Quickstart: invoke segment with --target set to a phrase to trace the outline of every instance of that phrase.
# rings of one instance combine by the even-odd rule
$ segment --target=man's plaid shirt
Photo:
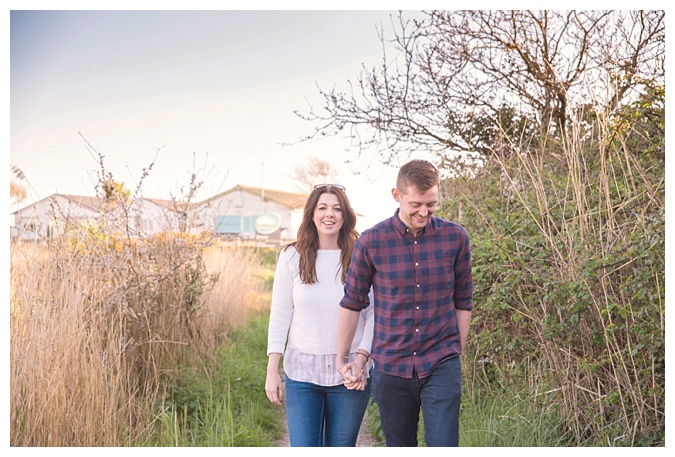
[[[372,354],[376,369],[389,375],[412,378],[414,366],[420,378],[428,376],[437,363],[460,354],[461,347],[456,309],[472,311],[471,249],[467,231],[458,224],[433,216],[425,228],[415,238],[398,216],[398,209],[394,216],[363,232],[356,243],[345,285],[345,294],[340,303],[342,307],[357,311],[369,306],[368,294],[372,284],[374,296],[374,332]]]

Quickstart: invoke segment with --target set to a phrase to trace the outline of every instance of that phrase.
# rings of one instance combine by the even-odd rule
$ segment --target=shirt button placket
[[[420,298],[419,294],[420,290],[420,285],[419,281],[421,280],[420,263],[419,253],[417,248],[418,242],[414,238],[412,248],[412,257],[414,264],[413,268],[414,272],[415,288],[414,297],[413,322],[414,329],[413,336],[413,343],[412,354],[417,357],[417,348],[419,332],[418,319],[420,318],[419,313],[419,302]]]

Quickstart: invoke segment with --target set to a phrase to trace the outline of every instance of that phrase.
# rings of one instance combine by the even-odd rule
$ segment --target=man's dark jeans
[[[387,447],[416,447],[420,406],[424,420],[425,440],[427,447],[456,447],[459,443],[459,421],[461,390],[461,369],[459,357],[455,357],[439,363],[428,377],[419,379],[415,370],[413,378],[403,378],[384,374],[373,368],[373,397],[379,408],[382,428]]]

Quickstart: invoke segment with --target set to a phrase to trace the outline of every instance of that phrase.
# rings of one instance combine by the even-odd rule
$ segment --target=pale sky
[[[17,2],[11,7],[10,94],[10,164],[19,167],[27,177],[29,196],[23,205],[57,194],[95,195],[94,182],[100,164],[86,149],[83,137],[104,156],[106,169],[132,190],[159,150],[153,169],[141,188],[146,197],[168,199],[188,184],[194,158],[206,181],[201,200],[240,184],[282,190],[297,191],[291,176],[294,167],[313,155],[330,162],[337,170],[355,209],[364,215],[363,229],[393,214],[397,205],[390,194],[397,172],[365,157],[345,166],[349,138],[326,139],[284,147],[311,133],[315,125],[296,116],[294,110],[307,112],[310,103],[317,109],[323,105],[316,85],[328,90],[335,85],[346,90],[348,80],[356,81],[363,63],[368,67],[381,64],[382,51],[377,29],[381,24],[391,37],[390,15],[397,11],[369,10],[315,11],[273,11],[199,10],[198,6],[193,10],[124,10],[125,2],[106,2],[121,10],[85,11],[84,7],[61,2],[67,11],[21,10],[32,2]],[[364,171],[370,165],[365,174],[355,175],[352,170]],[[134,8],[145,6],[136,2]]]

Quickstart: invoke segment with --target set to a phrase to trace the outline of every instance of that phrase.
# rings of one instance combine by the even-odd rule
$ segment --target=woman
[[[358,233],[355,229],[356,215],[349,202],[343,186],[332,184],[316,185],[308,198],[296,242],[287,245],[280,253],[274,280],[268,337],[268,363],[265,390],[271,403],[282,405],[284,392],[279,371],[279,363],[283,353],[284,357],[286,415],[291,446],[355,446],[359,430],[370,396],[370,385],[367,374],[372,365],[370,354],[373,330],[373,307],[367,308],[360,316],[354,343],[345,358],[354,363],[355,369],[360,375],[357,385],[346,385],[336,368],[337,326],[345,277]]]

